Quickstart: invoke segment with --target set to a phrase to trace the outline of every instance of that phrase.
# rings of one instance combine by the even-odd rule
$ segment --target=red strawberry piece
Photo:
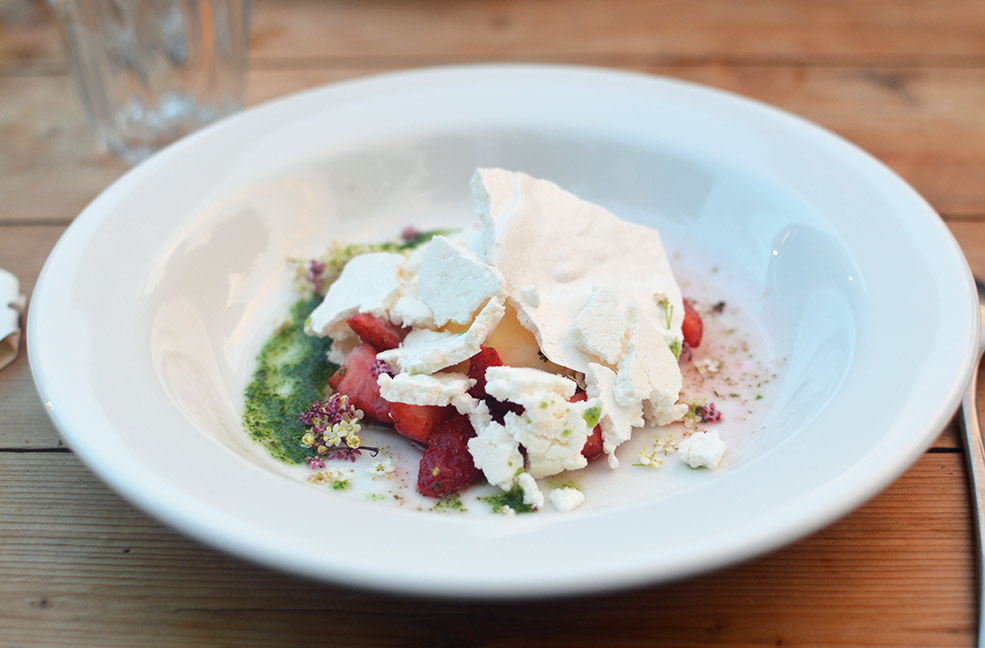
[[[370,344],[362,343],[353,348],[348,354],[344,364],[328,381],[335,392],[347,395],[354,406],[363,411],[365,416],[380,422],[390,422],[390,403],[381,397],[376,375],[372,370],[376,360],[376,350]]]
[[[685,298],[683,302],[685,314],[682,325],[682,332],[685,343],[692,348],[698,347],[701,341],[703,333],[703,323],[701,317]]]
[[[388,321],[367,313],[368,314],[358,314],[347,319],[347,323],[362,341],[373,346],[377,352],[397,348],[410,330],[398,326]]]
[[[471,388],[468,393],[475,398],[482,399],[488,397],[485,390],[486,382],[485,373],[487,368],[491,366],[502,366],[503,364],[496,349],[491,347],[480,346],[480,351],[469,359],[468,377],[472,379],[476,380],[476,384]]]
[[[586,459],[591,460],[601,455],[603,448],[601,429],[600,425],[596,425],[586,440],[586,442],[582,449],[582,454]],[[587,394],[583,391],[577,391],[569,400],[569,402],[578,402],[587,400]]]
[[[407,404],[388,401],[382,398],[377,381],[378,372],[373,371],[376,360],[376,350],[369,343],[362,343],[353,348],[346,357],[345,363],[328,381],[330,386],[338,393],[347,395],[354,406],[363,411],[365,416],[379,422],[393,424],[397,432],[409,438],[422,442],[426,441],[431,430],[446,418],[448,408]]]
[[[388,402],[390,419],[399,434],[422,443],[426,442],[433,430],[437,428],[448,416],[450,408],[446,407],[427,406],[408,404],[397,402]]]
[[[485,374],[488,367],[503,366],[503,362],[495,348],[480,345],[480,351],[469,359],[468,377],[476,380],[476,384],[467,392],[475,398],[485,400],[494,421],[502,423],[507,412],[522,413],[523,409],[519,404],[499,401],[487,394],[485,390],[486,382]]]
[[[434,429],[428,437],[426,449],[419,464],[418,491],[425,496],[434,497],[447,497],[478,481],[482,475],[475,466],[467,445],[468,440],[476,435],[466,416],[455,413]]]
[[[592,460],[600,456],[603,450],[603,441],[600,426],[596,426],[588,437],[582,450],[582,454],[587,460]]]

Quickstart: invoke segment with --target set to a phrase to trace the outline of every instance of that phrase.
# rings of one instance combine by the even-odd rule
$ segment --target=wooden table
[[[260,568],[193,542],[136,510],[102,485],[63,445],[41,408],[25,354],[0,374],[0,646],[250,645],[485,646],[539,645],[903,646],[972,645],[975,628],[973,550],[963,452],[954,423],[895,484],[857,511],[810,537],[756,560],[681,582],[604,596],[515,604],[462,604],[385,596],[313,583]],[[747,95],[789,109],[852,139],[896,170],[932,203],[961,243],[975,272],[985,276],[985,4],[980,0],[691,0],[568,0],[335,0],[258,1],[253,16],[250,104],[314,85],[394,69],[457,62],[518,60],[580,63],[638,70],[688,79]],[[0,266],[17,273],[29,295],[46,255],[75,215],[126,169],[121,162],[93,151],[50,11],[43,0],[0,0]]]

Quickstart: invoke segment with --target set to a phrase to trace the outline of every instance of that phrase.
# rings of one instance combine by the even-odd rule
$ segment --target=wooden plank
[[[985,278],[985,222],[978,220],[964,220],[950,219],[946,221],[949,228],[967,258],[972,273],[979,277]]]
[[[985,85],[985,68],[878,72],[857,68],[743,67],[710,65],[642,67],[643,71],[690,80],[733,91],[782,107],[826,126],[864,148],[896,170],[944,214],[969,216],[985,215],[985,129],[979,119]],[[94,152],[79,104],[67,79],[60,76],[0,77],[0,95],[10,98],[0,105],[0,137],[6,143],[0,152],[0,222],[67,222],[127,168],[118,159]],[[253,104],[299,90],[365,74],[367,69],[253,70],[250,79],[249,102]]]
[[[9,0],[0,3],[0,73],[12,73],[25,70],[38,70],[51,67],[53,63],[64,68],[64,51],[61,44],[54,19],[54,14],[47,2],[43,0]]]
[[[21,292],[29,298],[34,289],[37,278],[48,255],[66,229],[65,225],[55,225],[51,226],[0,226],[0,266],[18,276]]]
[[[410,3],[397,0],[345,0],[331,3],[312,0],[257,0],[251,42],[253,58],[259,63],[315,58],[344,61],[405,59],[409,61],[566,59],[597,63],[690,60],[705,61],[858,62],[919,65],[929,63],[980,64],[985,56],[985,12],[978,0],[883,0],[879,2],[795,0],[779,3],[768,0],[694,0],[685,4],[671,0],[611,0],[603,4],[592,0],[494,0],[480,3],[437,0]],[[64,66],[65,55],[54,26],[53,13],[42,0],[0,3],[0,70],[49,69]]]
[[[126,166],[114,157],[96,152],[81,105],[68,77],[55,76],[0,77],[0,142],[0,197],[0,222],[43,223],[67,223],[107,186],[126,170]]]
[[[19,355],[13,364],[0,371],[0,449],[47,449],[61,447],[60,437],[46,415],[31,376],[26,347],[26,339],[22,337]],[[21,286],[21,292],[29,298],[46,257],[65,228],[61,226],[37,227],[0,227],[0,266],[17,276]],[[26,321],[22,321],[22,328],[26,327]]]
[[[18,645],[74,646],[95,641],[104,647],[157,644],[192,646],[232,645],[279,646],[326,640],[334,645],[611,646],[967,646],[973,632],[972,547],[961,461],[958,454],[927,454],[893,486],[856,512],[800,542],[750,562],[685,581],[627,592],[557,601],[534,600],[525,604],[428,601],[362,592],[309,582],[251,565],[198,544],[144,516],[109,491],[70,455],[0,454],[0,574],[0,620],[6,641]]]
[[[961,436],[956,417],[948,425],[938,436],[930,447],[935,450],[963,450],[964,445]],[[985,383],[979,387],[979,399],[985,404]]]
[[[333,57],[355,59],[375,58],[482,59],[507,57],[513,59],[552,58],[603,60],[616,56],[626,60],[775,60],[805,62],[856,60],[919,63],[947,58],[966,60],[985,56],[985,12],[976,0],[933,2],[830,0],[799,0],[787,2],[713,0],[682,3],[671,0],[619,0],[602,4],[593,0],[539,1],[502,0],[478,3],[432,2],[408,3],[397,0],[349,0],[327,3],[308,0],[287,5],[258,1],[252,41],[257,58]]]

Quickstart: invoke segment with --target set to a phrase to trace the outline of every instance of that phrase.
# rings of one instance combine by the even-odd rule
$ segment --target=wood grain
[[[968,646],[973,623],[970,592],[971,540],[962,488],[961,455],[927,454],[888,490],[848,517],[789,547],[723,571],[673,584],[599,596],[518,604],[450,602],[388,596],[316,584],[254,566],[205,547],[157,524],[107,490],[70,454],[0,454],[0,562],[6,569],[0,583],[0,622],[7,640],[19,645],[75,646],[98,638],[100,646],[128,646],[162,642],[184,646],[238,645],[283,646],[324,639],[331,645],[362,646],[597,646],[802,646],[869,645],[875,636],[883,646]],[[441,560],[437,553],[421,560]]]
[[[804,63],[935,64],[979,66],[985,58],[985,11],[977,0],[910,1],[804,0],[736,3],[732,0],[611,0],[603,6],[592,0],[492,0],[479,3],[448,0],[298,0],[291,2],[256,0],[253,18],[251,53],[256,65],[271,65],[317,61],[319,65],[401,59],[413,64],[471,60],[558,60],[624,65],[636,62],[717,61]],[[64,68],[65,55],[45,0],[8,0],[0,4],[0,74]]]
[[[617,0],[602,7],[592,0],[504,1],[461,3],[445,0],[402,2],[398,0],[351,0],[329,3],[311,0],[280,7],[271,2],[257,3],[254,37],[257,58],[292,58],[315,57],[359,59],[387,58],[422,59],[556,58],[612,62],[698,60],[760,60],[815,63],[848,61],[925,63],[936,60],[973,63],[985,55],[981,34],[985,28],[985,11],[973,0],[952,0],[938,3],[898,0],[878,2],[796,0],[789,2],[735,2],[731,0],[704,0],[682,3],[671,0]]]
[[[59,448],[62,444],[58,434],[48,419],[31,376],[26,347],[26,337],[22,337],[19,356],[14,363],[0,372],[0,449],[11,449],[18,450]],[[12,272],[19,280],[22,294],[29,298],[33,290],[39,273],[48,253],[64,230],[64,226],[36,227],[0,227],[0,267]],[[22,329],[26,329],[26,322],[22,321]]]
[[[63,75],[47,76],[0,77],[0,139],[3,143],[0,167],[0,223],[68,223],[107,186],[127,169],[117,158],[97,152],[85,121],[82,107],[68,78]]]

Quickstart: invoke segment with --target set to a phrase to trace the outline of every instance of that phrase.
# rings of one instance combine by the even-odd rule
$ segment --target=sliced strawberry
[[[388,401],[382,398],[377,381],[377,372],[373,371],[376,360],[376,350],[369,343],[362,343],[353,348],[346,357],[345,364],[329,380],[329,384],[336,392],[349,396],[351,402],[369,418],[382,423],[392,423],[398,433],[422,443],[426,441],[431,430],[447,417],[448,408],[428,406],[413,405]]]
[[[601,429],[600,425],[596,425],[586,440],[581,452],[586,459],[591,460],[601,455],[603,448]],[[587,400],[587,394],[583,391],[577,391],[569,400],[569,402],[578,402]]]
[[[685,343],[692,348],[698,347],[701,341],[703,333],[703,323],[701,317],[685,298],[683,302],[685,312],[682,327],[682,332]]]
[[[396,402],[388,402],[390,419],[397,432],[406,437],[423,443],[427,441],[429,434],[447,418],[450,408],[444,407],[415,405]]]
[[[347,395],[354,406],[363,411],[365,415],[377,421],[386,423],[390,422],[390,403],[381,397],[377,379],[372,370],[376,360],[376,349],[365,342],[353,348],[346,357],[344,365],[328,381],[335,392]]]
[[[447,497],[474,483],[480,479],[481,473],[475,466],[467,444],[468,440],[476,435],[467,417],[455,412],[440,425],[433,429],[427,439],[428,446],[423,455],[419,465],[418,490],[421,494],[431,497]]]
[[[347,319],[347,323],[362,341],[373,346],[377,352],[397,348],[410,330],[398,326],[388,321],[367,313],[365,314],[358,314]]]
[[[486,382],[485,373],[487,368],[491,366],[502,366],[503,362],[495,348],[483,346],[480,346],[480,351],[469,359],[468,377],[472,379],[476,380],[476,384],[469,390],[469,394],[475,398],[482,399],[488,397],[485,390]]]

